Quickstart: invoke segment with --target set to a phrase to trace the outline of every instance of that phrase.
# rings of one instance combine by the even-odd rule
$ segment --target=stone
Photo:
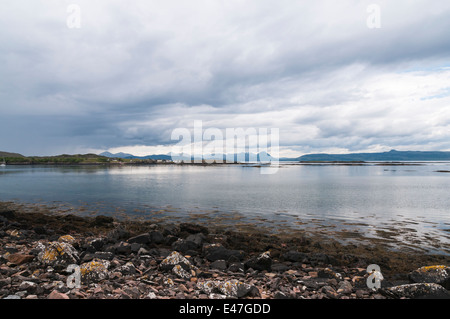
[[[326,278],[339,280],[339,281],[343,279],[342,275],[329,268],[325,268],[318,271],[317,276],[320,278]]]
[[[244,255],[243,251],[235,250],[231,250],[227,249],[220,244],[210,244],[208,245],[204,245],[202,250],[205,257],[208,261],[224,260],[228,261],[231,258],[235,258],[238,260],[243,260],[244,256]]]
[[[19,290],[24,290],[28,292],[29,293],[34,292],[36,290],[37,284],[33,282],[29,281],[24,281],[18,286]]]
[[[216,260],[210,264],[210,268],[215,269],[222,271],[226,270],[227,268],[227,264],[225,260]]]
[[[343,294],[348,294],[352,293],[353,289],[353,287],[349,281],[345,280],[339,283],[337,292]]]
[[[295,251],[290,251],[286,253],[281,256],[287,261],[294,262],[304,262],[308,259],[306,254],[304,253],[299,252]]]
[[[7,258],[7,260],[11,263],[19,266],[20,265],[31,262],[35,257],[36,256],[25,254],[17,253],[15,254],[10,254]]]
[[[161,232],[157,231],[151,231],[149,234],[150,238],[150,242],[156,244],[161,244],[165,242],[165,238]]]
[[[94,249],[98,251],[102,249],[102,248],[105,244],[105,240],[101,238],[97,238],[93,240],[90,243],[90,245],[94,247]]]
[[[247,269],[251,268],[255,270],[264,271],[264,270],[269,271],[271,271],[272,260],[270,257],[270,252],[264,252],[257,257],[251,259],[244,263],[244,264]]]
[[[328,298],[333,299],[338,299],[339,297],[339,296],[336,292],[332,287],[327,285],[321,288],[321,292],[325,294]]]
[[[259,290],[255,287],[251,285],[242,282],[235,279],[225,281],[214,281],[198,282],[197,286],[200,290],[210,296],[213,293],[219,293],[228,297],[242,298],[246,296],[250,296],[255,297],[259,296]]]
[[[137,273],[137,271],[133,263],[131,262],[127,262],[127,263],[117,268],[115,271],[119,272],[123,275],[132,275]]]
[[[183,239],[179,239],[171,245],[173,250],[180,251],[178,252],[185,253],[190,250],[195,250],[199,248],[199,247],[195,242]]]
[[[245,265],[242,263],[233,263],[229,266],[228,270],[232,272],[244,272],[245,270]]]
[[[127,255],[131,254],[132,250],[131,249],[131,245],[128,243],[124,242],[120,242],[120,243],[114,246],[114,250],[116,254]]]
[[[58,238],[58,242],[67,243],[73,245],[76,241],[76,240],[73,236],[69,235],[63,235],[65,236],[61,236]]]
[[[38,244],[38,248],[40,249],[40,253],[38,254],[37,258],[42,264],[49,265],[55,267],[65,267],[71,264],[77,264],[79,260],[78,252],[76,250],[71,244],[63,242],[50,242],[46,245]]]
[[[380,293],[385,296],[391,298],[398,299],[402,298],[415,299],[450,299],[450,292],[440,285],[435,283],[417,283],[413,284],[408,284],[386,288],[380,289]]]
[[[409,280],[413,283],[435,283],[441,285],[448,290],[450,290],[450,267],[440,265],[436,266],[432,266],[422,267],[411,272],[408,276]]]
[[[146,233],[140,235],[130,238],[129,238],[127,242],[131,244],[133,243],[144,244],[148,244],[150,241],[150,234]]]
[[[54,290],[48,295],[47,299],[69,299],[69,297],[67,295],[56,290]]]
[[[195,224],[185,223],[181,223],[179,227],[180,228],[180,232],[186,232],[192,234],[203,233],[204,235],[208,235],[209,232],[207,228],[203,226]]]
[[[196,233],[198,234],[193,234],[188,236],[186,239],[186,240],[194,242],[199,247],[201,247],[206,240],[206,236],[202,233]]]
[[[84,263],[80,266],[80,270],[81,278],[82,283],[88,283],[97,282],[108,278],[108,269],[110,265],[109,261],[97,259],[94,260],[86,263]]]
[[[186,271],[180,264],[176,265],[172,268],[172,272],[180,278],[186,279],[190,279],[192,277],[192,273],[190,271]]]
[[[184,270],[189,271],[193,268],[193,265],[189,262],[190,261],[178,252],[174,251],[161,262],[159,266],[162,270],[167,271],[171,270],[173,269],[175,265],[180,265]]]

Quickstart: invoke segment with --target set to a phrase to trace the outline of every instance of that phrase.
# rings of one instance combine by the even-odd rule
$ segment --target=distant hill
[[[450,161],[450,152],[428,151],[402,151],[390,150],[392,151],[379,153],[365,153],[343,154],[313,154],[305,155],[295,159],[289,159],[292,160],[301,161],[305,162],[318,161],[330,162],[335,161]]]
[[[125,153],[115,153],[115,154],[108,152],[104,152],[98,155],[103,156],[110,158],[114,158],[131,159],[143,159],[162,160],[171,160],[171,156],[169,155],[156,155],[140,156],[136,156],[131,154]]]
[[[12,157],[16,158],[25,157],[22,155],[17,153],[13,153],[0,151],[0,157]]]
[[[194,156],[184,155],[174,155],[173,157],[169,154],[165,154],[142,156],[135,156],[131,154],[123,153],[119,153],[113,154],[109,152],[104,152],[98,155],[111,158],[134,159],[141,159],[164,160],[168,160],[183,161],[187,162],[193,160],[194,160]],[[247,153],[230,154],[229,158],[235,161],[239,160],[248,162],[249,161],[264,161],[275,160],[269,153],[263,152],[256,154],[247,152]],[[206,160],[221,159],[213,156],[204,156],[204,159]],[[222,160],[226,161],[228,155],[223,155]]]

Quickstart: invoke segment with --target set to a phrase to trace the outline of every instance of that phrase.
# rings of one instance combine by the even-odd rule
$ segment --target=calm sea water
[[[282,165],[277,173],[272,175],[260,174],[260,168],[237,165],[229,165],[208,167],[198,166],[161,165],[136,167],[127,166],[110,168],[100,167],[12,166],[0,167],[0,200],[14,200],[27,203],[65,204],[99,212],[112,212],[118,209],[128,214],[138,214],[145,216],[157,211],[178,216],[201,213],[207,213],[219,216],[234,213],[249,219],[294,227],[327,226],[336,229],[355,229],[376,235],[374,228],[408,230],[408,234],[402,236],[416,241],[427,235],[437,237],[441,244],[437,249],[447,250],[450,242],[450,174],[435,172],[439,170],[450,170],[450,162],[441,162],[418,165],[394,166],[289,165]]]

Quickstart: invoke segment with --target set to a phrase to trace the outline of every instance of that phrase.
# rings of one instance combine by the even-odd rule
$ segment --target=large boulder
[[[270,252],[267,251],[254,258],[251,259],[245,262],[245,266],[247,269],[250,268],[256,270],[265,271],[263,270],[270,271],[271,271],[272,260],[270,256]]]
[[[413,271],[408,275],[409,279],[412,283],[435,283],[441,285],[448,290],[450,290],[450,267],[440,265],[436,266],[428,266],[419,268]]]
[[[189,262],[189,260],[178,252],[174,251],[161,262],[159,266],[163,271],[172,271],[176,275],[181,278],[188,279],[192,277],[192,273],[195,267]]]
[[[440,285],[435,283],[417,283],[413,284],[409,284],[391,287],[389,288],[384,288],[380,290],[380,293],[390,298],[398,299],[402,298],[413,299],[450,299],[450,292],[444,288]]]
[[[64,242],[50,242],[45,245],[41,243],[38,244],[37,249],[40,250],[37,257],[38,261],[45,265],[49,265],[55,267],[65,267],[71,264],[78,264],[79,260],[78,252],[76,250],[71,244]]]
[[[81,281],[86,284],[88,283],[97,282],[108,278],[108,269],[110,265],[109,261],[97,259],[95,259],[89,262],[83,263],[80,267]]]

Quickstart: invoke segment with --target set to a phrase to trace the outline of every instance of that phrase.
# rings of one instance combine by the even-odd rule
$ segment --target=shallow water
[[[356,237],[395,239],[443,252],[450,250],[450,174],[437,172],[441,170],[450,170],[450,162],[440,162],[403,166],[357,165],[301,165],[290,163],[283,163],[277,173],[272,175],[263,175],[258,167],[243,165],[202,166],[170,165],[106,167],[8,166],[0,168],[0,201],[12,200],[28,203],[44,203],[88,212],[105,213],[120,212],[127,215],[184,217],[203,218],[209,223],[217,221],[234,223],[239,218],[263,225],[274,225],[280,228],[320,228],[325,233],[338,230],[357,233]]]

